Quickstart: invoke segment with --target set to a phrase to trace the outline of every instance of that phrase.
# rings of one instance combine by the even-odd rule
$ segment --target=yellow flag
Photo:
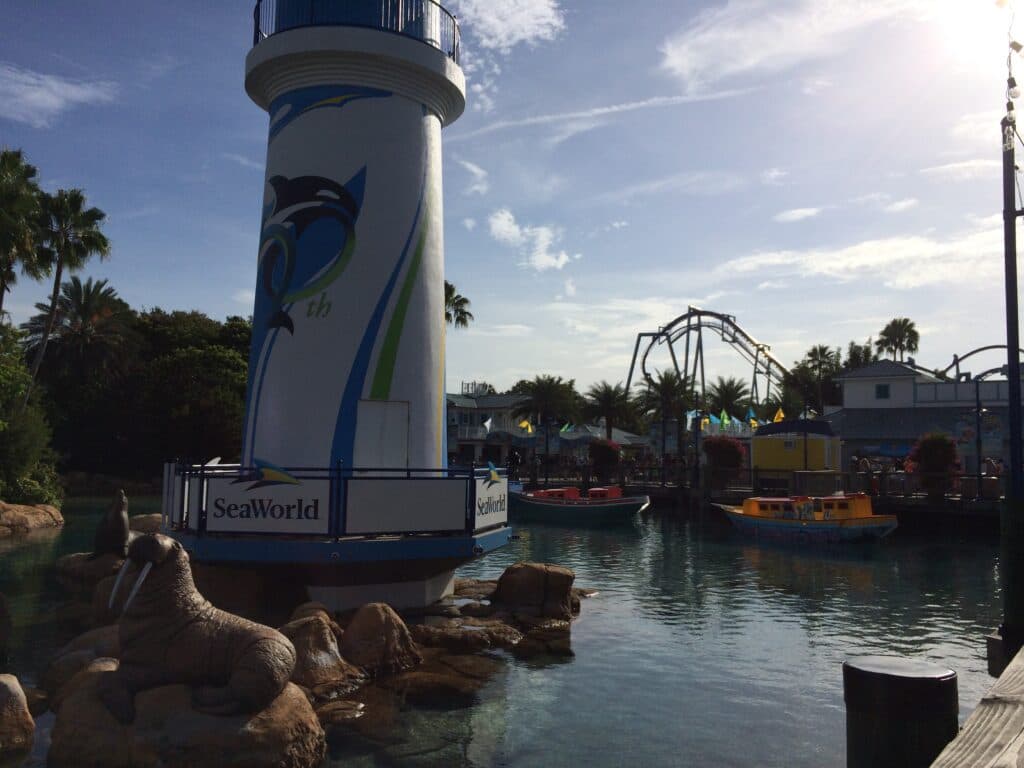
[[[524,420],[519,423],[518,427],[525,430],[528,434],[532,434],[533,430],[532,424],[528,420]]]
[[[785,415],[781,407],[779,407],[773,419],[775,423],[785,420]]]
[[[759,425],[757,419],[751,419],[749,420],[749,424],[752,430],[753,429],[757,429]]]

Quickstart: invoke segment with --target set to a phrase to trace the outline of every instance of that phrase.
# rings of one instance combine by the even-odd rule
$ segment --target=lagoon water
[[[574,658],[518,660],[504,654],[502,670],[486,683],[472,706],[399,706],[386,731],[331,733],[330,764],[340,766],[833,766],[845,762],[841,662],[851,654],[893,653],[944,663],[958,672],[962,720],[992,683],[985,670],[984,635],[1000,622],[997,540],[951,532],[924,534],[901,531],[872,548],[808,550],[754,544],[737,536],[715,515],[690,519],[652,510],[625,526],[583,529],[536,525],[517,528],[520,538],[507,548],[459,570],[462,576],[495,578],[506,565],[523,559],[560,563],[576,570],[578,585],[600,589],[600,595],[584,601],[582,614],[573,627]],[[58,555],[89,548],[98,504],[68,503],[66,530],[15,548],[0,542],[0,588],[11,600],[15,626],[10,667],[25,683],[32,684],[43,658],[75,633],[51,571]],[[46,732],[53,715],[40,720],[40,739],[30,765],[44,765]],[[153,511],[133,502],[133,512]]]

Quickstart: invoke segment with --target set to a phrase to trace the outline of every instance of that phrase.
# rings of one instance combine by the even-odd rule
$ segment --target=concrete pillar
[[[379,29],[333,25],[350,19],[336,19],[279,32],[257,42],[246,60],[246,91],[269,115],[268,149],[242,461],[248,467],[445,467],[445,426],[441,128],[457,119],[465,107],[465,79],[452,55],[421,39]],[[277,0],[277,28],[292,26],[291,15],[307,13],[308,2]]]

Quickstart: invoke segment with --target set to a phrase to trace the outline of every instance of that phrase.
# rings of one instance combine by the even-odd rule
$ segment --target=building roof
[[[756,430],[755,437],[762,437],[783,434],[817,434],[831,437],[835,434],[829,421],[816,419],[789,419],[762,425]]]
[[[907,376],[914,377],[927,377],[933,380],[938,381],[935,377],[928,373],[916,369],[906,364],[889,360],[879,360],[836,377],[836,380],[842,380],[862,378],[887,378]]]
[[[867,440],[874,441],[897,440],[914,441],[921,436],[930,432],[956,433],[957,423],[965,420],[974,421],[973,408],[943,407],[917,407],[901,409],[844,409],[824,417],[843,440]],[[1006,425],[1007,408],[997,406],[988,409]]]
[[[471,409],[498,410],[511,408],[526,399],[526,395],[516,394],[490,394],[473,396],[448,393],[446,396],[448,403],[457,407]]]

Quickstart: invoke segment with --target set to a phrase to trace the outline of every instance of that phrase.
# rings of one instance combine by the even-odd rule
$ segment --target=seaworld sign
[[[210,532],[254,533],[327,534],[329,529],[331,486],[330,479],[309,479],[277,484],[268,484],[228,477],[207,479],[206,488],[206,530]]]
[[[490,477],[492,478],[477,478],[476,483],[476,490],[474,510],[475,516],[475,531],[508,522],[508,482],[506,478]]]

